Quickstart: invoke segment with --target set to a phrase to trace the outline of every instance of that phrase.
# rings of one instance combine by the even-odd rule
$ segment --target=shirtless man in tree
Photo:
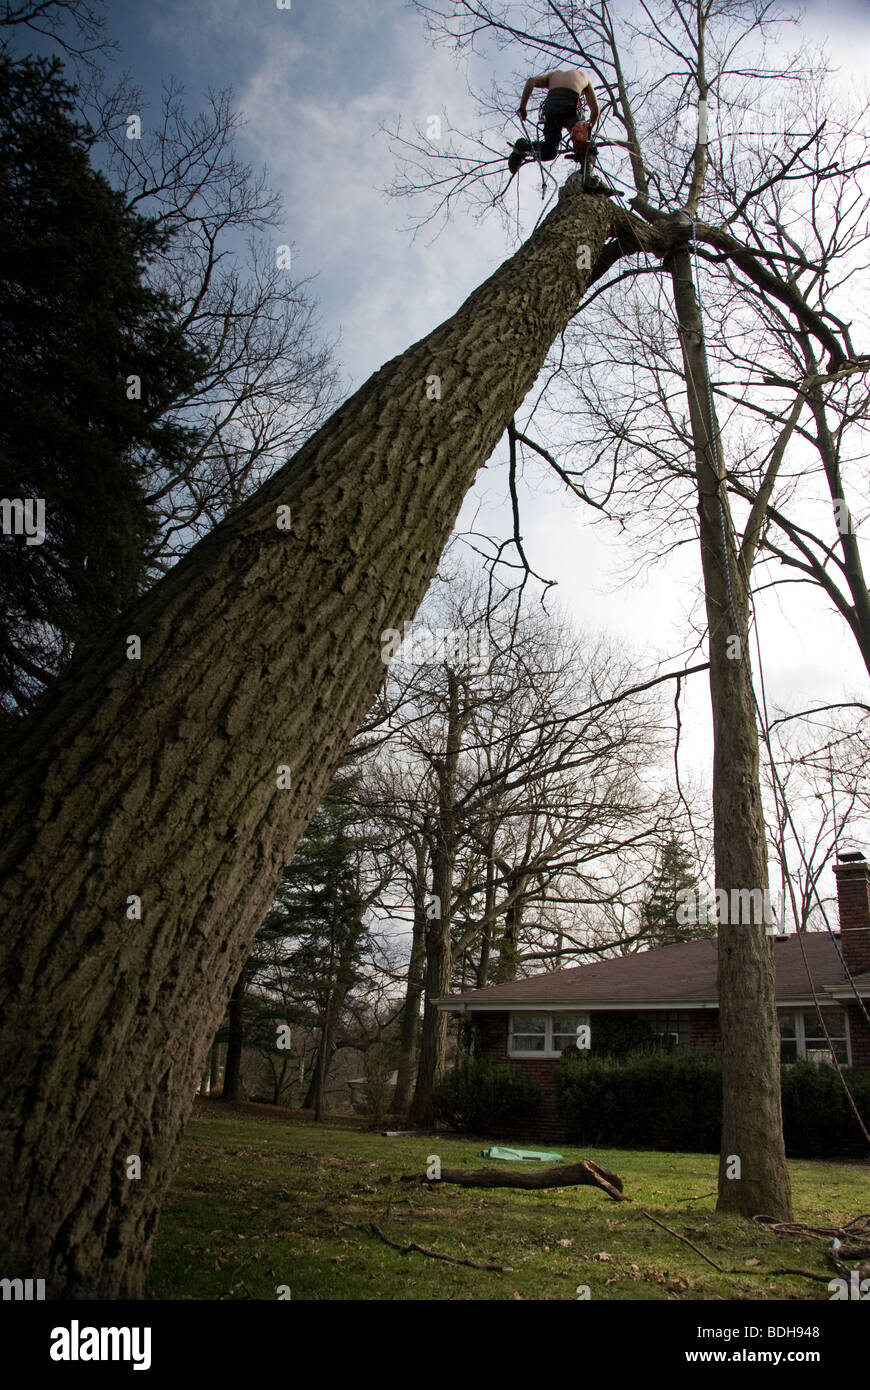
[[[515,173],[526,159],[536,154],[542,161],[549,161],[556,157],[563,129],[571,129],[575,152],[582,154],[584,144],[591,139],[591,128],[599,118],[600,110],[589,73],[582,69],[559,69],[546,74],[529,78],[524,88],[518,113],[524,121],[527,116],[527,104],[534,88],[543,88],[548,92],[541,109],[544,120],[544,137],[542,141],[529,142],[526,138],[516,141],[508,162],[511,173]],[[584,100],[589,109],[588,123],[583,121],[582,104]],[[580,130],[573,134],[579,122]]]

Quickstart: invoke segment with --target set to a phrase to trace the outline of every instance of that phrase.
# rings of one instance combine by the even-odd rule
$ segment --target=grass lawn
[[[491,1166],[479,1156],[485,1142],[443,1138],[393,1139],[352,1127],[296,1122],[266,1108],[198,1101],[186,1133],[177,1177],[160,1218],[147,1294],[160,1299],[277,1298],[278,1285],[289,1286],[292,1299],[576,1299],[578,1286],[587,1285],[592,1299],[640,1300],[767,1299],[829,1299],[826,1284],[773,1271],[786,1266],[825,1274],[824,1241],[808,1238],[778,1238],[752,1223],[714,1212],[717,1158],[712,1155],[557,1147],[569,1163],[585,1156],[620,1174],[631,1203],[616,1204],[596,1188],[569,1188],[534,1191],[415,1187],[397,1182],[399,1175],[424,1172],[428,1154],[437,1154],[445,1167]],[[858,1162],[793,1161],[790,1165],[796,1221],[833,1226],[867,1209],[868,1165]],[[506,1273],[483,1271],[388,1248],[370,1230],[373,1222],[403,1246],[413,1241],[446,1254],[509,1267]],[[693,1250],[646,1219],[640,1207],[689,1240],[730,1274],[719,1273]]]

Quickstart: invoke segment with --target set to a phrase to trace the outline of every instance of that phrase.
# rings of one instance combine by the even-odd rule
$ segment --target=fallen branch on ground
[[[672,1236],[688,1245],[703,1259],[718,1271],[724,1274],[741,1275],[746,1275],[748,1270],[737,1268],[728,1269],[721,1266],[705,1253],[687,1237],[673,1230],[641,1208],[641,1214],[660,1227]],[[764,1273],[769,1276],[790,1274],[822,1282],[828,1282],[828,1274],[819,1274],[808,1271],[790,1268],[777,1268],[766,1271],[759,1270],[759,1274]]]
[[[404,1255],[414,1252],[448,1263],[465,1266],[480,1270],[499,1273],[516,1272],[508,1267],[477,1262],[473,1260],[448,1255],[425,1247],[415,1242],[403,1246],[387,1237],[377,1224],[371,1223],[371,1230],[387,1245]]]
[[[429,1178],[424,1175],[404,1175],[401,1182],[448,1183],[466,1187],[507,1187],[533,1190],[580,1185],[595,1186],[604,1191],[615,1201],[630,1200],[622,1195],[623,1183],[618,1175],[602,1168],[591,1160],[582,1160],[578,1163],[533,1171],[512,1172],[495,1169],[472,1169],[464,1170],[441,1168],[440,1178]]]
[[[641,1208],[641,1214],[672,1236],[688,1245],[703,1259],[719,1272],[726,1273],[739,1272],[726,1270],[705,1253],[687,1237],[676,1232],[646,1211]]]
[[[822,1238],[838,1238],[842,1240],[870,1237],[870,1213],[863,1213],[838,1226],[817,1226],[800,1222],[777,1222],[767,1215],[758,1215],[752,1218],[756,1223],[764,1225],[778,1235],[785,1236],[810,1236]]]

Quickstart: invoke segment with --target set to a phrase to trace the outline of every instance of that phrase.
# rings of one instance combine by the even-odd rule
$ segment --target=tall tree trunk
[[[447,1034],[447,1015],[437,1008],[436,1000],[450,992],[452,967],[452,947],[451,932],[454,870],[457,847],[456,802],[456,777],[463,733],[470,714],[461,704],[458,675],[447,667],[447,724],[444,754],[437,767],[439,803],[433,857],[433,903],[427,914],[425,937],[426,961],[425,994],[418,1075],[410,1115],[413,1124],[427,1126],[434,1124],[433,1097],[444,1068]]]
[[[791,1198],[782,1131],[780,1057],[772,939],[766,935],[762,912],[758,921],[739,921],[744,901],[740,890],[760,890],[765,903],[768,886],[766,839],[759,778],[758,731],[752,694],[748,644],[749,584],[738,560],[725,483],[725,468],[708,385],[708,368],[689,250],[674,252],[670,265],[686,378],[698,484],[701,554],[709,637],[710,679],[714,744],[713,790],[716,887],[727,892],[730,911],[718,930],[718,988],[723,1070],[723,1119],[717,1208],[747,1215],[766,1213],[780,1220],[791,1220]]]
[[[435,1001],[449,993],[451,981],[452,959],[450,928],[450,902],[452,891],[453,861],[443,847],[437,847],[433,860],[433,893],[435,901],[427,918],[424,940],[425,954],[425,992],[418,1071],[409,1119],[415,1126],[430,1126],[434,1121],[432,1105],[434,1092],[443,1072],[447,1034],[447,1015],[438,1009]]]
[[[807,396],[816,424],[816,440],[837,517],[842,557],[842,568],[854,605],[844,604],[841,609],[852,630],[868,672],[870,672],[870,598],[863,569],[858,539],[849,516],[840,466],[840,452],[830,429],[822,386],[817,383],[808,389]],[[808,374],[815,376],[819,374],[819,367],[809,334],[802,334],[802,342]]]
[[[225,1065],[224,1084],[221,1098],[226,1101],[238,1102],[244,1099],[241,1077],[241,1060],[244,1036],[243,1019],[244,998],[247,984],[246,975],[243,970],[233,989],[229,1002],[228,1035]]]
[[[304,1111],[314,1108],[317,1091],[321,1049],[320,1042],[314,1052],[312,1064],[312,1069],[307,1089],[301,1107]]]
[[[285,1082],[288,1065],[288,1060],[285,1056],[281,1063],[280,1069],[273,1064],[273,1090],[272,1105],[279,1106],[281,1094]]]
[[[507,892],[511,895],[519,889],[519,894],[507,908],[505,914],[505,925],[499,945],[499,955],[494,982],[499,984],[512,982],[516,979],[519,960],[519,941],[522,924],[524,900],[522,894],[527,879],[522,878],[518,880],[508,880],[506,884]]]
[[[493,859],[495,838],[494,822],[490,822],[490,826],[487,842],[487,854],[484,911],[484,925],[476,981],[478,989],[486,986],[488,979],[489,964],[494,928],[494,913],[496,896],[495,883],[495,864]]]
[[[427,856],[425,841],[421,837],[417,847],[413,892],[414,914],[411,951],[407,974],[406,993],[401,1022],[396,1088],[392,1106],[395,1113],[406,1114],[410,1108],[412,1083],[420,1025],[420,1002],[423,990],[423,973],[425,961],[425,942],[426,918],[425,899]]]
[[[0,816],[0,995],[4,1003],[0,1064],[7,1100],[0,1156],[0,1267],[7,1277],[44,1277],[48,1296],[136,1297],[141,1293],[157,1218],[207,1051],[282,871],[383,678],[382,633],[412,619],[434,572],[465,494],[536,378],[550,345],[574,312],[619,213],[608,199],[583,194],[572,174],[557,205],[531,237],[442,325],[376,372],[278,473],[198,544],[87,653],[75,661],[33,716],[15,730],[3,755],[8,798]],[[142,1156],[143,1177],[127,1180],[126,1155]]]
[[[316,1060],[309,1088],[303,1108],[313,1108],[315,1121],[322,1120],[325,1095],[333,1057],[335,1037],[341,1019],[350,985],[339,978],[338,984],[331,987],[328,994],[320,1040],[317,1051]]]
[[[328,993],[321,1036],[318,1050],[317,1065],[314,1074],[313,1117],[316,1122],[321,1122],[323,1117],[323,1103],[329,1065],[331,1045],[331,1011],[333,991],[331,987]]]
[[[209,1060],[209,1088],[210,1092],[216,1090],[220,1083],[220,1061],[221,1045],[216,1039],[212,1044]]]

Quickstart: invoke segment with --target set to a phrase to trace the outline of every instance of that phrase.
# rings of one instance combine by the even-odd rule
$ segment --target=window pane
[[[544,1051],[545,1043],[545,1038],[540,1034],[514,1034],[511,1038],[511,1050],[516,1051]]]
[[[839,1037],[844,1038],[846,1034],[845,1015],[841,1010],[825,1010],[821,1011],[825,1025],[832,1039]],[[824,1043],[824,1036],[816,1011],[806,1011],[804,1015],[804,1028],[808,1046],[810,1039],[821,1039]]]
[[[655,1039],[659,1039],[659,1044],[662,1048],[669,1049],[675,1045],[688,1045],[688,1012],[684,1010],[645,1010],[636,1012],[633,1017],[644,1022]]]
[[[512,1014],[511,1019],[511,1031],[515,1033],[522,1032],[523,1034],[536,1033],[544,1034],[546,1030],[546,1016],[534,1016],[523,1014]]]
[[[655,1011],[645,1011],[640,1015],[647,1023],[652,1033],[658,1036],[665,1035],[675,1035],[680,1042],[688,1039],[688,1017],[686,1011],[662,1010]]]
[[[826,1045],[822,1046],[812,1046],[807,1043],[806,1054],[807,1061],[813,1062],[819,1064],[833,1065],[833,1061],[831,1051]]]
[[[797,1061],[797,1045],[795,1040],[785,1040],[781,1042],[781,1064],[790,1064]]]
[[[780,1035],[782,1039],[793,1039],[795,1036],[795,1015],[782,1013],[779,1016]]]
[[[578,1014],[576,1015],[570,1015],[554,1016],[552,1026],[554,1034],[564,1035],[571,1034],[576,1035],[576,1030],[578,1025],[586,1022],[586,1016]]]

